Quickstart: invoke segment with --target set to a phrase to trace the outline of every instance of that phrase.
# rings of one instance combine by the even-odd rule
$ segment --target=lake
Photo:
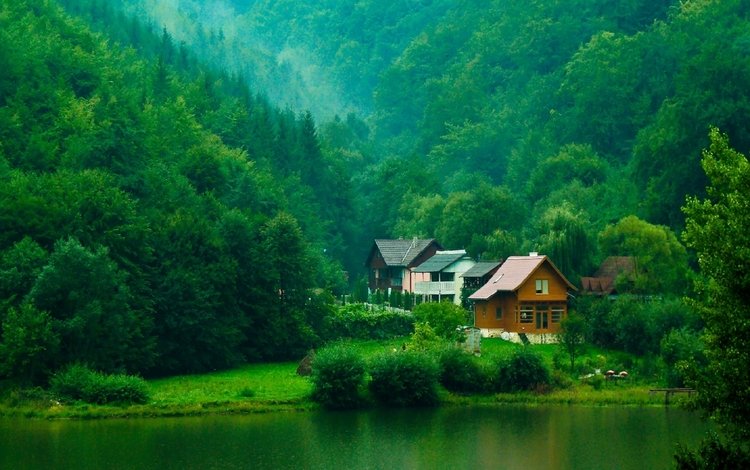
[[[0,469],[392,469],[428,468],[432,469],[483,468],[514,469],[650,469],[671,467],[676,442],[696,444],[709,427],[697,415],[680,409],[655,407],[497,406],[482,407],[334,412],[271,413],[258,415],[82,421],[59,421],[0,419]]]

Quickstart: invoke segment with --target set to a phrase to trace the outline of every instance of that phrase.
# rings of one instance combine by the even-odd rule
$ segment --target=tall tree
[[[750,364],[750,298],[750,165],[747,157],[730,148],[728,137],[715,128],[710,131],[710,147],[703,152],[702,165],[710,183],[705,199],[689,198],[683,210],[688,221],[684,237],[688,246],[696,250],[702,277],[699,283],[695,300],[705,323],[706,356],[709,366],[695,375],[694,382],[699,391],[698,402],[701,408],[719,424],[721,430],[737,443],[744,443],[744,452],[750,437]]]

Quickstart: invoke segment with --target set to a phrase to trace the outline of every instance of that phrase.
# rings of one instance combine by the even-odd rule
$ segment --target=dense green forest
[[[321,151],[311,114],[278,110],[250,92],[238,77],[199,68],[190,53],[175,46],[167,34],[155,34],[133,22],[144,52],[110,43],[106,36],[92,33],[84,22],[68,17],[54,1],[2,1],[0,11],[0,171],[0,305],[2,309],[2,374],[36,381],[65,364],[79,361],[101,370],[162,374],[227,367],[244,360],[296,357],[317,342],[318,322],[330,303],[324,293],[312,295],[311,288],[339,289],[344,282],[341,266],[332,256],[341,230],[337,218],[348,218],[347,177]]]
[[[83,360],[99,370],[158,375],[226,367],[242,361],[296,357],[323,339],[323,322],[332,307],[330,294],[344,294],[362,275],[365,255],[375,237],[436,237],[448,249],[466,248],[474,258],[497,259],[531,250],[546,253],[576,283],[608,255],[634,255],[642,269],[628,288],[634,293],[670,297],[689,293],[698,262],[682,243],[685,196],[704,196],[708,182],[699,160],[716,125],[741,153],[750,149],[750,29],[748,1],[613,1],[401,0],[393,2],[292,1],[2,0],[0,10],[0,261],[1,375],[37,382],[64,364]],[[660,336],[642,350],[658,352]],[[674,302],[663,309],[682,310]]]
[[[659,354],[670,385],[694,384],[702,391],[699,403],[731,437],[747,443],[747,376],[747,323],[747,154],[750,149],[750,1],[474,0],[319,1],[265,0],[0,0],[0,379],[39,385],[66,364],[83,363],[96,370],[155,376],[226,368],[247,361],[294,358],[331,337],[333,298],[361,283],[364,259],[374,237],[435,237],[448,249],[465,248],[475,259],[498,259],[532,250],[547,254],[574,283],[593,272],[605,256],[634,256],[640,269],[620,289],[635,296],[608,303],[581,298],[571,306],[584,315],[589,343],[636,354],[644,372]],[[702,451],[709,460],[727,449],[710,443]]]
[[[553,255],[572,279],[585,275],[607,254],[623,254],[617,245],[611,253],[599,243],[599,233],[631,215],[679,234],[685,223],[680,208],[688,194],[701,194],[707,182],[699,165],[700,151],[708,145],[708,128],[713,125],[728,133],[738,151],[748,150],[747,57],[748,4],[742,1],[628,1],[583,0],[515,2],[496,0],[361,2],[322,1],[313,3],[278,0],[217,2],[132,0],[108,2],[67,0],[72,11],[91,19],[107,8],[110,16],[124,15],[115,28],[109,20],[99,28],[128,43],[128,15],[135,15],[158,32],[161,28],[202,61],[242,77],[249,86],[279,106],[304,106],[318,120],[322,153],[341,168],[350,184],[351,225],[340,233],[342,261],[354,279],[373,237],[436,237],[448,248],[467,248],[473,256],[494,259],[521,252],[538,251]]]

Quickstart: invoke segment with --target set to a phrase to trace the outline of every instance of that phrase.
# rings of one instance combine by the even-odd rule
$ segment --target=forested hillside
[[[645,266],[635,290],[681,295],[688,286],[690,255],[680,243],[685,195],[703,195],[706,181],[699,163],[711,126],[717,126],[740,152],[750,151],[750,30],[748,2],[739,0],[678,2],[581,0],[513,2],[507,0],[277,1],[2,0],[0,36],[0,286],[6,374],[15,366],[39,374],[90,355],[97,368],[158,374],[220,367],[242,360],[296,355],[317,340],[327,302],[309,294],[314,287],[339,293],[362,274],[364,257],[374,237],[437,237],[445,248],[466,248],[474,258],[496,259],[533,250],[548,254],[572,281],[592,273],[605,255],[631,255]]]
[[[684,224],[680,208],[688,194],[702,194],[706,182],[698,162],[712,124],[728,134],[740,152],[750,147],[748,132],[748,4],[743,1],[631,1],[582,0],[515,2],[499,0],[365,2],[220,1],[216,2],[119,0],[111,7],[149,21],[157,30],[163,26],[197,56],[242,77],[279,105],[296,104],[311,109],[321,123],[322,152],[342,165],[352,186],[353,228],[343,235],[347,269],[355,274],[371,237],[437,237],[450,248],[467,248],[475,257],[496,258],[533,249],[572,261],[565,273],[574,278],[589,271],[607,253],[599,244],[599,233],[631,214],[679,234]],[[66,0],[68,4],[91,4],[91,0]],[[256,76],[272,77],[273,84],[259,82]],[[306,103],[294,97],[295,92],[307,95]],[[348,119],[329,119],[333,112]]]
[[[325,294],[311,296],[311,288],[336,289],[345,281],[339,264],[328,257],[338,248],[328,243],[340,232],[336,217],[346,217],[347,180],[322,156],[311,114],[282,112],[252,94],[238,78],[199,67],[185,50],[177,49],[167,35],[153,35],[135,22],[128,22],[139,35],[141,56],[132,48],[124,49],[69,17],[53,1],[0,1],[0,239],[0,310],[2,314],[0,376],[23,376],[32,382],[65,364],[82,361],[100,370],[159,374],[216,369],[247,360],[297,356],[316,342],[328,301]]]

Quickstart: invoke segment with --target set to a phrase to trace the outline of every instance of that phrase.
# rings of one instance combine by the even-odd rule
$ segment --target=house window
[[[485,319],[486,317],[486,315],[487,307],[485,303],[483,306],[482,304],[482,318]]]
[[[534,305],[521,305],[519,310],[517,322],[524,324],[529,324],[533,323],[534,311]]]
[[[548,280],[544,279],[539,279],[535,281],[536,293],[536,294],[545,295],[549,293],[548,290]]]
[[[551,308],[551,319],[552,323],[560,323],[563,317],[564,313],[564,308],[562,305],[554,306],[554,304]]]
[[[498,306],[495,310],[495,319],[497,320],[501,320],[502,318],[502,307]]]

